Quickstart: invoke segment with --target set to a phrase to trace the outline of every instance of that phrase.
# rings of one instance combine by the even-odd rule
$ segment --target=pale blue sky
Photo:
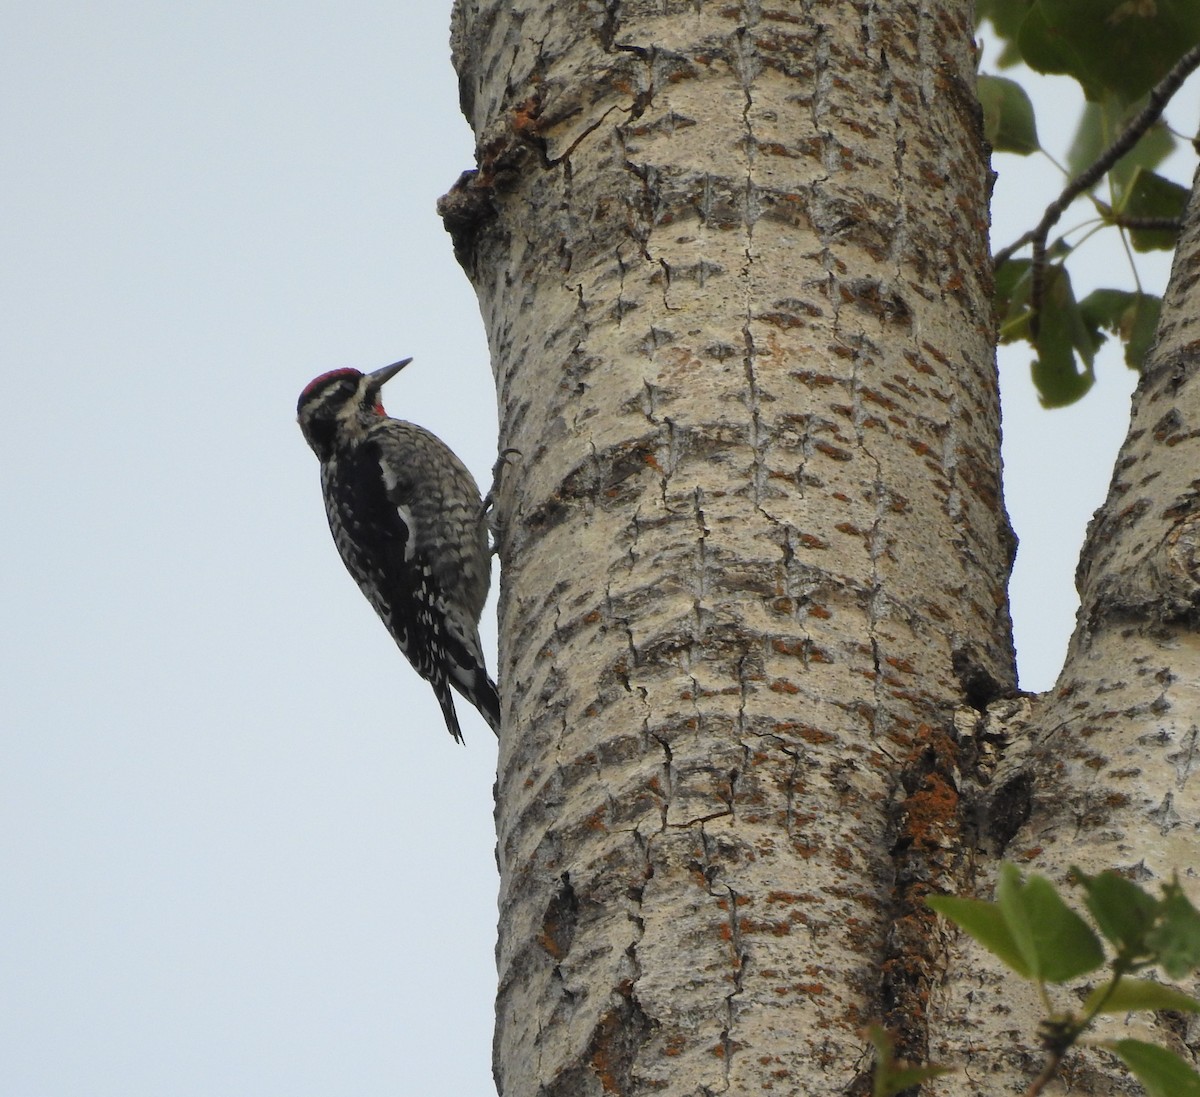
[[[433,207],[473,157],[447,53],[449,3],[57,3],[9,5],[0,52],[2,353],[8,409],[2,491],[7,525],[0,805],[0,1097],[303,1097],[489,1094],[495,895],[491,791],[496,746],[484,724],[464,705],[465,750],[449,741],[430,691],[407,667],[336,559],[323,519],[314,460],[294,423],[295,397],[309,377],[340,364],[370,369],[410,354],[417,360],[387,391],[389,410],[433,428],[485,479],[494,455],[494,406],[487,353],[475,303]],[[1016,603],[1025,684],[1049,685],[1074,612],[1070,579],[1084,522],[1102,496],[1124,421],[1125,369],[1103,361],[1099,394],[1066,413],[1036,409],[1022,358],[1008,384],[1010,503],[1023,543]],[[1027,186],[1024,211],[997,213],[1003,243],[1032,221]],[[490,610],[484,644],[495,652]]]

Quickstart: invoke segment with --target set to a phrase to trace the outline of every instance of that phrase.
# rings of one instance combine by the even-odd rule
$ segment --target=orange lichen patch
[[[540,119],[542,107],[539,96],[535,94],[530,96],[512,110],[512,126],[514,133],[521,137],[532,138],[538,136],[540,129]]]
[[[888,657],[884,659],[888,665],[904,673],[911,674],[916,672],[910,660],[898,657]]]
[[[837,523],[834,528],[840,532],[853,536],[862,537],[866,536],[865,532],[861,529],[848,522]]]
[[[923,786],[907,798],[904,803],[904,831],[913,842],[928,846],[939,846],[944,844],[948,831],[957,828],[958,816],[959,794],[939,773],[931,773],[926,776]]]
[[[840,379],[832,375],[824,373],[819,373],[812,371],[792,371],[789,376],[810,387],[824,387],[838,384]]]
[[[780,679],[777,679],[769,685],[769,689],[773,692],[793,695],[800,693],[800,688],[794,684]]]
[[[917,691],[897,689],[893,689],[889,691],[893,698],[910,702],[915,705],[918,706],[929,699],[929,695],[923,692]]]
[[[602,805],[589,814],[584,820],[583,824],[587,829],[607,833],[608,828],[604,820],[607,813],[607,807]]]
[[[779,937],[787,936],[791,934],[793,922],[799,919],[780,921],[753,921],[749,919],[742,919],[739,923],[739,931],[743,936],[756,935],[769,935]]]
[[[888,739],[899,746],[903,747],[906,751],[910,750],[915,740],[913,735],[904,730],[899,730],[894,726],[889,731],[887,735]],[[913,721],[907,720],[902,724],[902,729],[906,729],[913,726]]]
[[[814,549],[825,549],[829,547],[828,542],[812,534],[804,533],[799,536],[798,540],[801,545],[807,548]]]
[[[837,741],[837,736],[822,729],[817,728],[810,725],[801,725],[798,730],[799,736],[811,744],[816,745],[820,745]]]
[[[832,860],[835,866],[844,870],[849,870],[854,866],[855,860],[852,852],[844,847],[840,847],[833,852]]]
[[[605,1093],[619,1093],[623,1088],[620,1077],[625,1057],[621,1035],[626,1026],[622,1011],[611,1008],[601,1017],[592,1034],[590,1064]],[[618,994],[628,1000],[632,993],[632,983],[626,981],[616,988]]]
[[[819,604],[814,604],[809,605],[808,612],[809,616],[815,617],[819,619],[829,619],[833,616],[831,611]]]
[[[851,461],[854,455],[849,451],[826,442],[821,441],[814,444],[814,448],[823,454],[834,460],[843,461]]]
[[[875,403],[888,409],[893,411],[898,410],[898,406],[894,400],[877,391],[867,388],[861,388],[859,391],[860,398],[867,402]]]
[[[947,367],[951,366],[950,359],[934,345],[926,340],[921,342],[921,348],[927,354],[940,364]]]
[[[1014,854],[1015,858],[1027,862],[1031,861],[1041,856],[1044,851],[1044,847],[1038,845],[1016,853]]]
[[[805,326],[805,320],[793,313],[777,312],[765,312],[756,315],[756,319],[764,323],[770,324],[782,330],[794,329]]]
[[[550,930],[546,930],[536,936],[537,943],[556,961],[561,960],[566,953],[561,947],[554,933]]]
[[[814,896],[788,892],[778,891],[770,891],[765,899],[769,903],[776,903],[790,905],[808,900],[813,900]]]
[[[663,1053],[665,1056],[672,1057],[678,1056],[687,1046],[687,1040],[683,1035],[676,1033],[667,1037],[663,1044]]]
[[[918,372],[927,375],[934,375],[936,371],[918,355],[911,351],[905,351],[904,356],[911,366]]]

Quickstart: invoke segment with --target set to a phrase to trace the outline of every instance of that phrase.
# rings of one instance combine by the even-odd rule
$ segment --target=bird
[[[414,669],[432,685],[451,737],[463,741],[451,687],[475,707],[497,736],[501,733],[501,713],[497,686],[489,676],[477,629],[489,588],[491,567],[487,507],[467,467],[440,438],[418,425],[388,416],[381,402],[381,388],[413,360],[407,358],[369,373],[345,367],[321,374],[304,387],[297,402],[297,419],[304,437],[320,462],[320,481],[329,528],[342,561]]]

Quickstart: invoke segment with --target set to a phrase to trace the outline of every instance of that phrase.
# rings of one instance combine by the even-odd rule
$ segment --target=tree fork
[[[1114,868],[1154,893],[1177,872],[1195,902],[1196,820],[1200,818],[1200,789],[1194,777],[1200,757],[1200,648],[1195,640],[1200,614],[1200,265],[1200,189],[1195,184],[1173,264],[1157,336],[1133,398],[1129,432],[1118,456],[1107,499],[1092,520],[1076,574],[1082,604],[1063,669],[1053,690],[1030,700],[1004,735],[1012,744],[998,762],[994,788],[1021,791],[1021,817],[1009,832],[1007,856],[1065,886],[1073,865],[1088,873]],[[1039,1004],[1023,985],[962,939],[946,958],[947,979],[933,1007],[931,1054],[940,1061],[965,1064],[976,1083],[953,1089],[940,1080],[934,1093],[1022,1093],[1022,1080],[1039,1057],[1030,1051]],[[1142,1088],[1100,1052],[1076,1048],[1064,1060],[1058,1073],[1080,1093],[1138,1094]],[[1100,1034],[1162,1043],[1197,1060],[1198,1038],[1176,1016],[1161,1014],[1106,1018]],[[986,893],[994,873],[995,861],[983,864],[978,886]]]

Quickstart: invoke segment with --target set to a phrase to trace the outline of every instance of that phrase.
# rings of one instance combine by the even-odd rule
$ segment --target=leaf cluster
[[[1156,171],[1178,143],[1160,115],[1172,93],[1200,61],[1200,4],[1193,0],[1156,0],[1152,3],[1107,0],[979,0],[976,16],[990,22],[1002,46],[996,64],[1005,69],[1022,62],[1035,71],[1068,75],[1079,84],[1087,101],[1064,161],[1069,182],[1035,228],[997,255],[996,300],[1002,342],[1028,341],[1036,354],[1032,375],[1043,404],[1052,407],[1073,403],[1094,384],[1094,353],[1110,334],[1123,340],[1127,365],[1139,369],[1152,340],[1162,300],[1139,289],[1105,288],[1077,301],[1066,265],[1082,238],[1070,244],[1065,236],[1049,243],[1048,234],[1076,197],[1086,197],[1093,210],[1086,234],[1108,227],[1121,233],[1128,251],[1172,250],[1189,193],[1188,189]],[[994,150],[1026,156],[1041,150],[1033,102],[1016,79],[982,74],[977,82],[986,135]],[[1025,244],[1033,244],[1032,259],[1014,259],[1013,254]]]
[[[1176,988],[1135,974],[1156,966],[1172,978],[1183,978],[1200,966],[1200,915],[1175,880],[1163,886],[1159,899],[1115,871],[1090,876],[1077,869],[1071,870],[1096,929],[1068,905],[1050,879],[1035,874],[1026,878],[1011,864],[1001,865],[994,902],[954,896],[929,897],[927,905],[950,920],[1020,976],[1036,983],[1048,1010],[1040,1031],[1049,1066],[1042,1076],[1048,1081],[1064,1054],[1080,1039],[1100,1014],[1163,1010],[1200,1012],[1200,1002]],[[1127,1065],[1152,1097],[1200,1097],[1200,1076],[1174,1052],[1143,1041],[1125,1039],[1101,1043]],[[1109,976],[1090,991],[1079,1011],[1053,1009],[1046,984],[1061,984],[1096,972],[1107,963]]]

